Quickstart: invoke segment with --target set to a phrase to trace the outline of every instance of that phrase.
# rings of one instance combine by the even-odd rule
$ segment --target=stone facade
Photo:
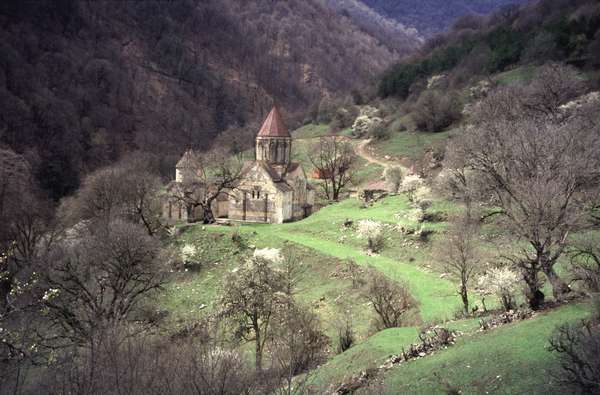
[[[256,138],[255,161],[245,162],[242,178],[234,189],[220,195],[212,205],[212,210],[215,218],[228,218],[232,220],[268,223],[280,223],[298,220],[306,217],[311,214],[314,203],[314,191],[301,165],[291,161],[292,139],[284,125],[278,110],[274,108],[267,117]],[[177,195],[187,193],[181,189],[185,181],[194,177],[195,161],[195,152],[187,151],[176,166],[176,180],[167,187],[167,197],[163,208],[164,216],[170,221],[194,221],[204,217],[200,208],[193,210],[185,207]]]
[[[255,154],[256,161],[246,163],[243,178],[231,195],[230,200],[228,217],[235,220],[272,223],[280,223],[301,219],[311,214],[314,203],[314,190],[309,183],[305,172],[300,164],[291,161],[292,139],[283,122],[278,110],[274,108],[268,116],[256,137]]]

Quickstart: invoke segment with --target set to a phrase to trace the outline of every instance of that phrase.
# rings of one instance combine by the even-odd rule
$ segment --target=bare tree
[[[84,228],[55,247],[49,259],[50,268],[45,280],[46,292],[43,299],[57,341],[65,340],[67,344],[74,344],[89,347],[93,346],[94,335],[99,331],[119,324],[131,322],[145,322],[144,317],[140,316],[142,302],[159,290],[164,282],[165,274],[160,265],[161,251],[159,242],[148,235],[140,225],[114,220],[105,227]]]
[[[460,113],[459,104],[457,98],[450,94],[445,94],[435,91],[427,90],[421,94],[415,106],[413,114],[413,118],[417,126],[421,129],[430,132],[438,132],[451,125],[452,123],[460,118]]]
[[[542,67],[537,78],[533,80],[531,84],[526,91],[526,96],[522,100],[522,104],[530,111],[546,115],[558,115],[560,106],[584,93],[585,89],[585,82],[575,68],[559,63],[548,63]]]
[[[600,163],[600,136],[597,125],[584,116],[573,115],[560,118],[552,116],[535,116],[518,105],[518,100],[511,105],[509,99],[516,94],[502,90],[485,99],[475,116],[475,124],[451,144],[449,150],[463,162],[459,167],[469,169],[479,180],[481,186],[489,193],[488,199],[497,207],[511,230],[518,236],[528,242],[529,248],[523,248],[519,256],[512,259],[521,269],[528,286],[528,297],[531,307],[536,308],[543,299],[538,273],[543,272],[552,285],[555,298],[561,300],[570,289],[554,270],[555,263],[565,250],[570,232],[582,224],[586,216],[591,194],[597,193]]]
[[[175,340],[155,333],[146,333],[140,334],[135,325],[123,325],[104,329],[95,334],[95,349],[75,349],[51,366],[37,381],[38,386],[30,392],[35,393],[137,394],[182,394],[219,395],[250,394],[257,390],[256,375],[239,352],[219,347],[214,342],[203,339],[189,338]]]
[[[309,156],[311,162],[323,179],[322,186],[327,199],[338,201],[341,192],[352,182],[352,174],[357,158],[354,150],[351,144],[342,137],[338,136],[326,136],[320,138],[319,142],[312,150]]]
[[[550,347],[551,351],[557,352],[560,363],[560,368],[557,375],[560,382],[569,387],[576,390],[581,393],[598,393],[600,390],[600,331],[597,323],[589,321],[575,324],[566,324],[557,328],[550,340]]]
[[[281,302],[281,296],[285,288],[285,284],[280,274],[271,267],[271,262],[264,258],[256,257],[249,260],[236,272],[229,275],[224,284],[220,301],[222,307],[221,316],[232,319],[237,325],[235,332],[236,336],[246,341],[255,343],[255,366],[258,371],[262,370],[263,356],[264,350],[270,335],[271,325],[277,310]]]
[[[172,197],[184,203],[192,213],[199,206],[203,212],[203,223],[214,223],[215,219],[212,209],[212,205],[219,195],[230,193],[237,185],[243,175],[243,162],[240,155],[232,156],[224,149],[214,149],[209,152],[204,154],[193,154],[194,160],[189,162],[188,176],[184,177],[180,185],[180,189],[173,192]]]
[[[65,200],[61,209],[63,216],[71,226],[82,220],[102,221],[104,225],[117,218],[142,224],[152,237],[162,226],[160,214],[160,205],[159,194],[162,184],[159,177],[152,170],[152,157],[139,153],[132,153],[114,165],[93,172],[84,179],[82,186],[74,198]]]
[[[0,221],[1,225],[0,230],[0,314],[8,312],[11,308],[10,296],[16,282],[27,283],[32,273],[35,260],[49,244],[52,235],[50,233],[51,207],[49,203],[42,198],[33,179],[29,165],[23,157],[11,151],[0,149]]]
[[[579,281],[588,292],[593,294],[600,292],[600,247],[599,240],[591,234],[587,234],[580,238],[574,242],[570,252],[571,266],[574,281]]]
[[[325,360],[325,351],[329,343],[327,336],[322,332],[320,322],[315,313],[297,304],[292,300],[283,303],[276,317],[274,328],[268,347],[272,358],[275,363],[274,369],[277,378],[276,393],[288,395],[306,393],[310,376],[309,371]],[[297,377],[303,373],[303,377]]]
[[[463,306],[464,313],[469,315],[469,289],[474,276],[480,263],[476,241],[479,234],[479,229],[478,222],[474,220],[468,215],[465,215],[455,218],[443,240],[436,248],[436,255],[440,261],[443,269],[448,272],[459,281],[459,293]]]
[[[372,305],[378,317],[375,323],[375,329],[380,330],[396,327],[401,327],[408,312],[416,307],[416,301],[413,299],[405,285],[391,280],[384,275],[372,268],[369,274],[369,279],[367,287],[364,294],[366,298]]]

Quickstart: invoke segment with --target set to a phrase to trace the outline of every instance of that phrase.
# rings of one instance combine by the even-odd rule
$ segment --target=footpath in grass
[[[362,247],[351,244],[338,242],[337,238],[340,234],[340,226],[346,220],[358,221],[362,219],[370,219],[392,224],[398,223],[409,224],[406,220],[395,219],[394,214],[406,212],[410,208],[405,196],[392,196],[381,201],[366,209],[361,208],[357,199],[351,199],[326,207],[305,220],[290,224],[274,225],[243,225],[242,230],[246,232],[256,232],[258,240],[267,245],[277,239],[287,240],[309,248],[321,254],[344,260],[353,258],[359,265],[370,265],[392,279],[406,283],[413,297],[418,301],[420,316],[423,322],[449,320],[461,305],[456,293],[456,286],[447,279],[440,278],[439,274],[426,271],[419,267],[418,262],[408,263],[382,255],[368,256]]]

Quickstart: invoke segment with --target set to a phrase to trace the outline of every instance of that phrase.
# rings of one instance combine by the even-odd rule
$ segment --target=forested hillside
[[[146,1],[49,1],[4,1],[0,6],[0,143],[26,156],[42,185],[55,199],[77,189],[80,175],[117,159],[123,152],[136,149],[160,154],[164,169],[169,169],[184,148],[190,146],[205,148],[221,131],[257,120],[276,100],[293,120],[323,95],[342,93],[361,87],[390,64],[401,53],[415,48],[420,43],[407,33],[386,44],[355,25],[350,19],[327,8],[319,1],[216,0]]]
[[[590,72],[591,77],[600,66],[600,6],[597,1],[583,0],[558,2],[554,0],[544,0],[520,8],[506,9],[487,16],[466,16],[459,19],[450,31],[430,39],[421,52],[396,65],[384,75],[379,85],[379,92],[382,97],[395,96],[403,99],[410,95],[417,97],[427,84],[427,78],[444,75],[445,82],[451,88],[459,88],[490,75],[524,65],[537,65],[553,61],[560,61]]]
[[[527,3],[528,0],[447,0],[443,1],[435,0],[423,0],[419,1],[409,0],[361,0],[367,5],[380,13],[398,21],[403,24],[409,27],[415,27],[422,34],[426,36],[430,36],[445,30],[449,28],[456,18],[468,14],[487,14],[501,7]]]

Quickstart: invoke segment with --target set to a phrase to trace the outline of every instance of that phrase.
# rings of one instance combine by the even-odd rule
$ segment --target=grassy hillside
[[[551,312],[542,313],[530,320],[506,325],[488,332],[477,332],[477,323],[473,320],[455,322],[448,326],[465,332],[455,345],[430,356],[405,363],[391,369],[378,379],[384,382],[382,386],[365,390],[365,393],[392,393],[435,394],[442,393],[450,387],[466,394],[513,394],[517,393],[540,394],[559,394],[564,393],[550,373],[557,368],[555,356],[548,351],[548,338],[556,326],[565,322],[578,320],[587,316],[589,312],[589,305],[579,304],[566,306]],[[412,327],[384,330],[371,337],[365,342],[334,358],[318,370],[315,377],[315,384],[335,382],[367,368],[379,366],[391,355],[399,353],[405,347],[416,341],[416,332]]]
[[[310,377],[316,387],[324,388],[363,370],[378,366],[389,357],[417,340],[418,330],[426,323],[443,323],[446,327],[465,332],[456,345],[433,355],[394,368],[381,377],[384,387],[394,393],[440,393],[444,383],[450,383],[466,393],[540,393],[553,388],[554,383],[546,379],[547,370],[555,367],[555,361],[545,348],[548,336],[557,324],[580,318],[587,314],[588,306],[574,305],[537,315],[534,319],[512,324],[484,333],[478,332],[478,319],[452,320],[460,305],[455,283],[443,277],[433,263],[431,242],[421,242],[416,235],[405,235],[396,230],[398,226],[436,231],[433,240],[442,239],[446,223],[420,223],[412,218],[412,208],[405,196],[391,196],[363,209],[358,200],[350,199],[326,207],[305,220],[282,225],[244,224],[237,226],[187,226],[177,242],[178,246],[193,244],[204,248],[205,263],[198,272],[180,272],[178,280],[169,286],[160,303],[161,308],[170,312],[174,323],[198,317],[216,310],[221,285],[225,275],[236,268],[253,247],[277,247],[294,256],[302,271],[297,296],[300,302],[312,308],[320,318],[325,332],[330,338],[332,352],[337,346],[337,329],[349,318],[356,332],[358,344],[341,354],[334,356]],[[407,323],[409,327],[390,329],[374,334],[371,325],[374,312],[361,296],[361,291],[353,286],[348,270],[348,259],[353,260],[362,267],[371,266],[393,280],[404,282],[419,304],[418,311]],[[354,231],[344,229],[344,222],[371,219],[387,224],[386,245],[380,255],[370,256],[364,250],[365,241],[357,237]],[[456,205],[437,199],[429,210],[449,214],[459,209]],[[241,251],[230,235],[240,232],[250,249]],[[493,225],[483,230],[486,235],[498,234]],[[488,307],[496,305],[488,299]],[[432,372],[439,373],[439,378],[433,377]],[[535,376],[527,373],[535,369]]]

